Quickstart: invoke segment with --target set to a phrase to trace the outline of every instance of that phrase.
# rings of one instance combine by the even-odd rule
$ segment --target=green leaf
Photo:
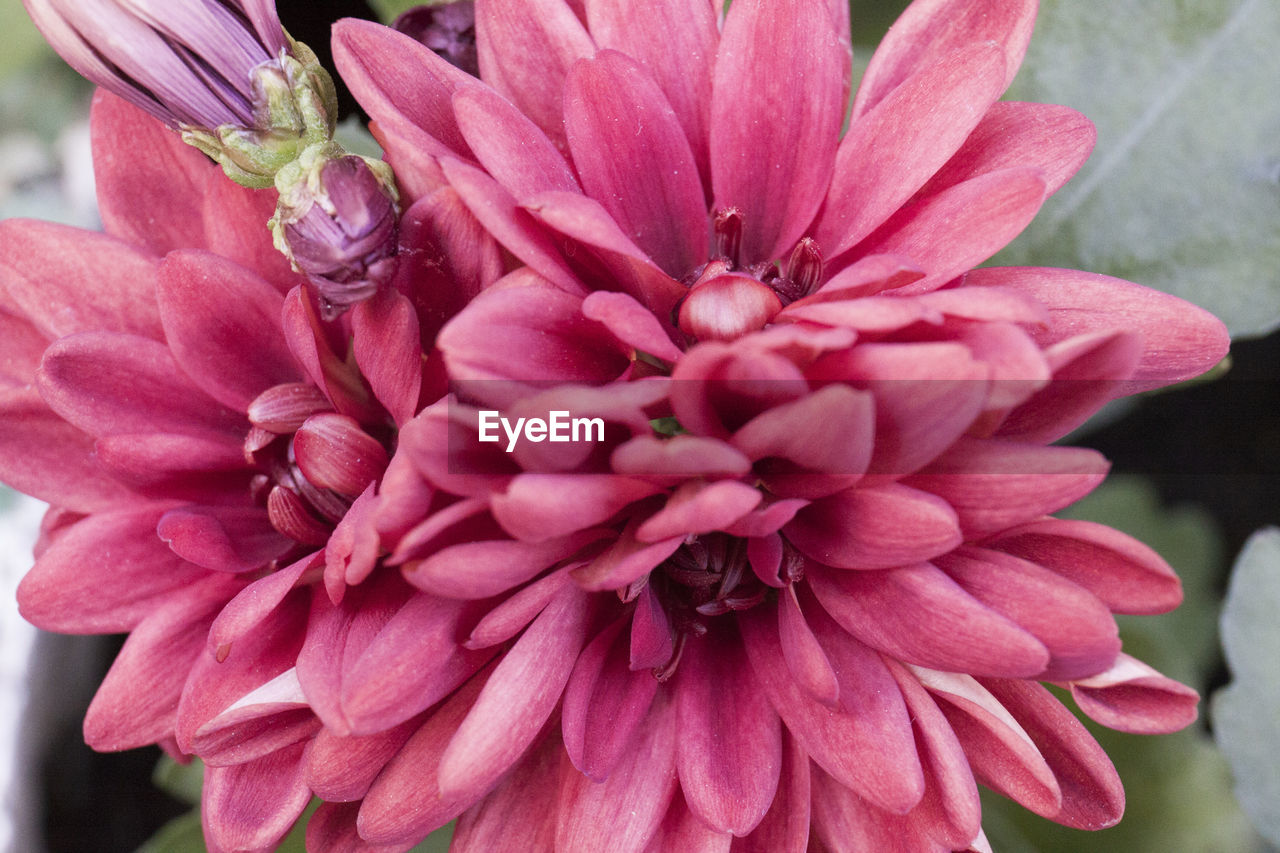
[[[1078,176],[1050,200],[1023,236],[997,258],[996,263],[1065,266],[1115,275],[1186,298],[1219,315],[1235,335],[1259,335],[1280,325],[1280,98],[1280,4],[1272,0],[1043,0],[1030,51],[1009,95],[1011,99],[1062,103],[1084,112],[1098,127],[1098,146]]]
[[[206,848],[204,844],[199,807],[189,812],[170,821],[138,849],[135,853],[205,853]]]
[[[152,781],[155,786],[177,800],[193,805],[200,803],[203,777],[203,763],[196,758],[187,764],[180,764],[167,755],[163,755],[157,764],[152,775]]]
[[[1280,529],[1270,528],[1254,533],[1241,554],[1234,569],[1222,618],[1223,644],[1234,681],[1215,695],[1212,707],[1215,735],[1235,774],[1237,797],[1257,828],[1271,841],[1280,845],[1280,662],[1280,641]]]

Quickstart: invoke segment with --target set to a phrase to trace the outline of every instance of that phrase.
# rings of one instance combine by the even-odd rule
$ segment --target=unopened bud
[[[270,223],[276,247],[290,259],[295,269],[307,275],[317,294],[325,319],[335,318],[357,303],[371,297],[395,274],[399,208],[394,177],[389,167],[381,161],[346,153],[338,145],[332,143],[308,147],[297,160],[280,170],[275,177],[280,201]]]

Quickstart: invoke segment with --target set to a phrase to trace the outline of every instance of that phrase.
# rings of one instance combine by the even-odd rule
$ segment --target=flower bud
[[[355,304],[374,295],[395,273],[399,208],[394,177],[389,167],[381,161],[345,153],[339,145],[328,143],[307,148],[297,160],[277,172],[276,184],[280,197],[275,215],[270,222],[276,247],[290,259],[295,269],[307,275],[317,294],[325,320],[335,318]]]
[[[329,139],[338,115],[333,81],[306,46],[288,39],[269,0],[22,0],[30,15],[55,50],[80,74],[151,113],[221,165],[228,176],[247,187],[270,187],[275,172],[309,146]]]
[[[414,7],[398,16],[393,23],[394,28],[418,41],[454,66],[476,77],[480,77],[475,29],[475,3],[470,0],[455,1]]]

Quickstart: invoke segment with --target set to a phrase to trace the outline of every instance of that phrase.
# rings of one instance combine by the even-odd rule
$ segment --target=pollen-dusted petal
[[[450,841],[450,849],[457,853],[488,853],[511,850],[553,850],[561,764],[561,748],[555,737],[548,737],[530,751],[491,793],[460,816]]]
[[[1027,294],[1049,306],[1050,325],[1035,335],[1042,347],[1084,333],[1099,331],[1136,331],[1143,335],[1143,356],[1123,393],[1130,394],[1195,377],[1219,362],[1226,353],[1230,340],[1222,323],[1207,311],[1175,297],[1119,279],[1082,271],[1024,267],[994,267],[970,271],[964,278],[965,286],[1004,286]]]
[[[672,493],[664,507],[645,521],[636,531],[638,541],[653,543],[676,536],[688,536],[711,532],[731,524],[756,507],[763,498],[763,493],[748,484],[733,480],[723,480],[708,484],[689,481]]]
[[[848,633],[870,646],[909,663],[956,672],[1027,677],[1041,673],[1049,661],[1048,651],[1032,634],[972,597],[940,570],[928,563],[888,570],[849,572],[810,566],[805,577],[825,609]]]
[[[701,180],[695,160],[677,115],[646,69],[624,54],[605,49],[592,58],[576,62],[565,83],[565,131],[585,192],[602,203],[620,227],[656,264],[672,276],[681,277],[706,259],[709,228]]]
[[[501,659],[469,713],[460,724],[441,758],[438,772],[441,796],[446,798],[466,792],[474,796],[488,789],[528,748],[558,704],[576,660],[586,640],[587,623],[592,607],[589,597],[574,587],[564,588]]]
[[[737,615],[746,652],[757,680],[787,728],[814,762],[847,786],[886,809],[905,814],[919,801],[924,789],[923,773],[917,760],[909,716],[898,689],[877,654],[853,640],[841,640],[842,658],[832,662],[841,683],[841,708],[835,710],[810,698],[794,681],[785,665],[776,622],[764,608],[755,608]],[[827,652],[837,651],[828,645]]]
[[[641,853],[659,826],[676,789],[675,751],[678,738],[674,704],[660,695],[650,708],[648,717],[638,726],[638,734],[605,782],[597,783],[575,770],[566,758],[562,762],[560,799],[557,818],[556,849],[609,851],[613,853]]]
[[[921,196],[932,195],[946,188],[985,173],[1018,166],[1033,166],[1041,169],[1046,183],[1046,195],[1051,196],[1075,174],[1092,151],[1096,137],[1094,125],[1085,116],[1068,107],[1049,104],[1000,101],[992,104],[957,152],[930,180],[920,191]]]
[[[853,113],[855,119],[873,107],[915,71],[951,51],[968,45],[995,41],[1003,51],[1006,78],[998,91],[1003,92],[1016,73],[1030,40],[1037,7],[1037,0],[1009,0],[996,4],[983,0],[915,0],[896,22],[871,59],[854,102]]]
[[[680,734],[677,744],[677,765],[682,790],[690,808],[713,828],[740,836],[749,833],[764,817],[776,793],[782,762],[781,725],[777,714],[758,685],[736,635],[722,629],[688,641],[676,673],[677,722]]]
[[[586,528],[608,519],[630,504],[658,492],[659,487],[639,479],[608,474],[588,475],[531,473],[516,476],[504,494],[494,495],[491,502],[493,516],[512,536],[527,542],[537,542]]]
[[[1092,719],[1110,728],[1136,734],[1165,734],[1183,729],[1196,720],[1199,695],[1195,690],[1165,676],[1143,663],[1125,654],[1119,654],[1112,668],[1091,677],[1074,681],[1069,686],[1079,708]]]
[[[623,758],[648,712],[660,684],[648,669],[633,671],[630,664],[628,621],[623,617],[604,630],[589,643],[578,658],[564,692],[561,723],[565,753],[576,769],[598,784],[610,776]]]
[[[352,311],[353,349],[356,361],[378,400],[388,410],[398,427],[406,423],[416,414],[422,387],[423,358],[418,318],[409,299],[392,288],[384,288],[372,297],[359,303]]]
[[[186,251],[169,254],[161,265],[157,293],[165,333],[177,364],[209,395],[230,408],[243,412],[260,393],[275,385],[296,381],[302,377],[281,335],[282,298],[277,289],[252,272],[209,253]],[[252,359],[227,357],[230,353],[254,352]]]
[[[18,602],[23,617],[45,630],[66,633],[117,633],[131,630],[152,612],[164,607],[174,594],[203,577],[205,572],[179,558],[155,535],[156,522],[168,507],[162,504],[129,507],[96,513],[71,525],[43,552],[18,586]],[[103,554],[111,554],[109,564],[102,561]]]
[[[192,505],[167,511],[157,523],[156,533],[176,554],[193,563],[215,571],[244,572],[259,568],[288,552],[295,544],[276,531],[268,521],[267,513],[257,508],[200,506]]]
[[[1040,680],[1065,681],[1097,674],[1111,667],[1120,649],[1120,641],[1116,624],[1106,606],[1085,590],[1049,570],[1001,552],[968,546],[937,559],[935,563],[980,602],[1009,618],[1038,638],[1050,652],[1050,661],[1045,671],[1037,675]]]
[[[1083,448],[1049,446],[991,439],[983,440],[964,438],[922,471],[904,480],[905,484],[941,497],[954,508],[966,536],[990,533],[1037,518],[1065,507],[1091,491],[1105,478],[1109,464],[1098,452]]]
[[[205,247],[205,226],[199,205],[191,204],[212,183],[210,179],[217,167],[163,124],[137,107],[101,88],[94,95],[90,122],[96,195],[105,232],[160,256],[174,249]],[[147,158],[136,157],[139,150],[148,151]]]
[[[726,17],[714,69],[710,135],[712,184],[717,209],[739,208],[743,216],[741,259],[748,264],[780,257],[804,234],[825,196],[832,173],[837,142],[845,108],[844,76],[849,56],[825,0],[741,0]]]
[[[941,57],[938,61],[916,73],[875,108],[852,123],[837,152],[831,190],[813,236],[831,257],[837,256],[867,236],[917,192],[960,147],[990,105],[999,97],[1005,77],[1004,59],[994,44],[975,43]],[[893,150],[893,157],[880,156],[879,152]]]
[[[931,291],[988,259],[1024,230],[1039,210],[1046,196],[1046,186],[1039,168],[1011,168],[985,174],[903,207],[857,247],[858,253],[903,255],[912,259],[927,273],[924,279],[904,287],[902,292],[919,293]]]
[[[1015,717],[1035,743],[1053,771],[1062,791],[1062,806],[1056,812],[1044,815],[1054,821],[1073,828],[1095,830],[1112,826],[1120,820],[1124,810],[1125,797],[1121,782],[1110,759],[1079,720],[1042,685],[1019,680],[989,679],[982,683]]]
[[[83,331],[117,331],[162,341],[163,337],[155,294],[157,262],[131,244],[110,236],[52,223],[31,220],[11,219],[0,222],[0,289],[6,309],[23,317],[50,340]],[[94,287],[84,287],[86,281],[93,281]]]
[[[476,27],[478,58],[482,79],[509,98],[559,146],[565,145],[561,97],[565,78],[574,61],[595,53],[595,44],[565,0],[479,0],[476,10]]]
[[[899,685],[912,717],[918,751],[925,771],[926,789],[924,796],[914,815],[924,825],[927,835],[954,848],[961,848],[981,830],[981,805],[976,784],[965,752],[950,725],[926,690],[911,672],[896,661],[887,660],[886,664]]]
[[[1168,612],[1182,601],[1181,582],[1166,561],[1150,548],[1132,537],[1097,522],[1046,518],[1029,522],[1001,532],[983,544],[1051,569],[1091,592],[1116,613],[1152,614]]]
[[[580,188],[565,158],[541,130],[506,99],[485,85],[470,85],[458,88],[453,97],[454,110],[461,131],[486,172],[494,178],[517,200],[523,202],[529,197],[545,191],[558,191],[578,192]]]
[[[784,529],[785,537],[806,555],[827,565],[849,569],[870,570],[909,565],[945,553],[961,543],[961,535],[955,512],[941,498],[907,486],[892,483],[881,486],[848,489],[809,504]]]
[[[839,700],[839,683],[830,661],[806,621],[796,596],[795,585],[789,584],[785,590],[779,594],[778,613],[778,630],[783,656],[790,674],[800,688],[813,699],[825,705],[836,707]]]
[[[311,793],[305,783],[303,754],[306,744],[298,743],[246,763],[206,769],[202,797],[202,821],[210,853],[232,853],[272,849],[286,833],[311,799]]]
[[[809,848],[811,796],[809,756],[784,726],[783,737],[783,757],[777,793],[769,810],[755,830],[747,836],[732,839],[731,853],[804,853]]]
[[[598,291],[587,296],[582,305],[583,315],[604,325],[617,338],[638,350],[671,362],[677,361],[681,356],[681,350],[673,343],[657,317],[633,297],[625,293]]]

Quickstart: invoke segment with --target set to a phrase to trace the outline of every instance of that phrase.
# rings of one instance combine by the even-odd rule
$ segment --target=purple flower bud
[[[335,144],[308,148],[297,162],[281,170],[276,179],[281,198],[272,225],[277,247],[290,258],[295,268],[307,275],[316,292],[326,319],[334,319],[353,305],[374,295],[395,273],[399,214],[398,195],[390,169],[382,162],[342,152]]]
[[[452,2],[414,7],[398,16],[393,23],[394,28],[420,42],[451,64],[476,77],[480,77],[475,30],[475,4],[470,0],[459,0]]]

